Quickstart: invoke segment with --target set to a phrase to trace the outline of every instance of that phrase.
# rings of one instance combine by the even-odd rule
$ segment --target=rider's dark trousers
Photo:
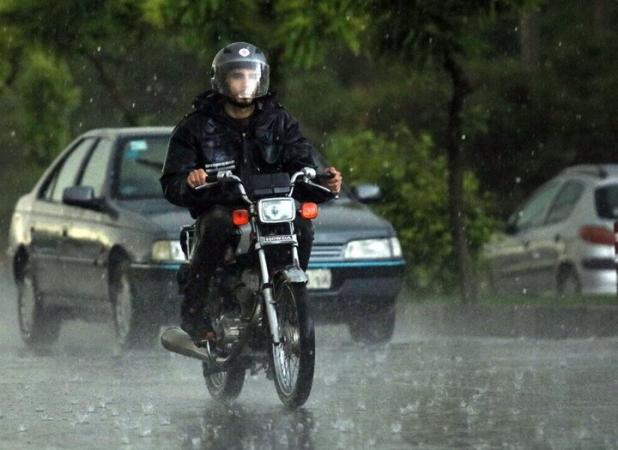
[[[181,317],[183,321],[189,321],[202,311],[207,295],[209,281],[223,257],[228,246],[234,236],[235,228],[231,219],[232,207],[217,205],[209,209],[198,217],[196,224],[195,237],[197,242],[191,259],[184,289],[184,299],[181,309]],[[299,261],[302,269],[306,271],[313,241],[313,226],[311,222],[298,216],[294,223],[299,245]]]

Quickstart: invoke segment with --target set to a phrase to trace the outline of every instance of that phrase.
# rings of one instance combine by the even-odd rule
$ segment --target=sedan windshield
[[[159,198],[163,197],[162,189],[159,180],[168,147],[169,137],[165,135],[132,138],[125,140],[121,145],[119,156],[119,163],[117,196],[122,199],[153,198]]]
[[[121,199],[136,199],[159,198],[163,197],[162,189],[159,180],[165,159],[170,136],[164,135],[159,136],[143,136],[130,138],[122,141],[119,153],[119,166],[116,196]],[[317,154],[318,171],[322,171],[328,165],[321,155]],[[346,192],[342,190],[339,197],[347,198]]]

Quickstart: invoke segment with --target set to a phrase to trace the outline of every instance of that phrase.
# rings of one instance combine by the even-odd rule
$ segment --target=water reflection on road
[[[217,404],[208,397],[198,362],[157,349],[122,354],[114,350],[110,326],[72,322],[63,329],[59,344],[37,353],[25,347],[15,335],[14,312],[4,297],[0,311],[0,448],[22,449],[330,449],[471,448],[618,448],[618,338],[549,340],[446,337],[419,335],[402,313],[394,341],[386,347],[364,347],[352,342],[344,327],[318,327],[316,379],[308,404],[296,411],[288,411],[279,404],[273,384],[262,375],[249,376],[238,402],[231,406]]]
[[[190,448],[227,449],[277,449],[281,450],[294,449],[314,449],[313,436],[315,432],[315,424],[312,412],[304,408],[294,411],[289,411],[277,406],[269,407],[259,407],[245,406],[240,403],[229,407],[215,404],[208,405],[201,416],[197,417],[189,413],[180,413],[173,417],[173,421],[178,424],[178,435],[183,447]]]

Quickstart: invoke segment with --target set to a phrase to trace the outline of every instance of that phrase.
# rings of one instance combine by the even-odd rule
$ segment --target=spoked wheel
[[[45,308],[43,297],[38,290],[29,266],[26,266],[21,279],[17,280],[17,298],[18,320],[21,337],[25,343],[29,345],[42,344],[50,344],[54,342],[58,339],[61,326],[61,321],[57,314]]]
[[[245,376],[245,369],[237,368],[226,371],[209,374],[207,363],[203,363],[203,367],[205,382],[208,390],[213,399],[225,403],[230,403],[238,397],[244,384]]]
[[[280,399],[286,406],[292,408],[300,406],[305,403],[310,393],[313,381],[315,357],[315,338],[314,325],[308,310],[306,288],[304,284],[283,282],[276,285],[274,294],[280,331],[281,341],[279,345],[272,344],[272,360],[275,386]]]

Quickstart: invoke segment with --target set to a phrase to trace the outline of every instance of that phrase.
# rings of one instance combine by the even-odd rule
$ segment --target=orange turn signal
[[[301,204],[300,214],[303,218],[308,219],[314,219],[318,217],[319,213],[319,209],[317,204],[312,202],[306,202]]]
[[[245,225],[249,223],[249,211],[246,209],[238,209],[232,211],[232,220],[234,225],[237,226],[241,226]]]

